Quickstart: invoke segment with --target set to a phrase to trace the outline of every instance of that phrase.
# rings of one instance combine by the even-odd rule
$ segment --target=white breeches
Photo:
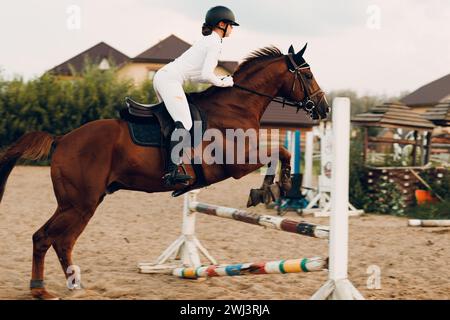
[[[164,101],[166,107],[170,115],[174,121],[179,121],[184,125],[185,129],[189,131],[192,126],[192,121],[189,106],[186,95],[183,89],[183,78],[176,72],[162,68],[157,71],[153,79],[153,87],[160,102]]]

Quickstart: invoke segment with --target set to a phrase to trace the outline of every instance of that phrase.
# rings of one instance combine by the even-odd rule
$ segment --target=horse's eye
[[[311,78],[312,80],[313,76],[311,73],[307,73],[306,72],[305,77],[310,80]]]

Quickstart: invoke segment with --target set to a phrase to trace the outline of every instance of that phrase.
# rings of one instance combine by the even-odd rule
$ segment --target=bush
[[[406,205],[402,197],[402,195],[396,184],[393,182],[386,181],[382,181],[377,184],[368,187],[368,195],[367,200],[368,200],[364,206],[364,211],[385,214],[398,215],[403,216],[405,213],[405,209]]]
[[[47,73],[35,79],[26,82],[19,78],[8,81],[3,80],[0,73],[0,150],[11,144],[26,132],[41,130],[56,135],[63,135],[84,124],[98,119],[117,118],[118,112],[124,105],[124,97],[129,96],[143,103],[156,103],[157,99],[152,86],[152,81],[148,80],[138,87],[134,86],[131,80],[121,80],[116,77],[116,71],[114,67],[108,70],[100,70],[91,64],[87,64],[82,73],[69,80],[62,80],[52,75]],[[186,84],[187,88],[192,91],[203,87],[192,84]]]
[[[364,149],[362,129],[360,128],[354,128],[353,130],[354,138],[352,135],[350,146],[350,163],[349,186],[349,201],[357,208],[365,208],[366,204],[369,200],[368,195],[368,191],[366,187],[366,183],[367,171],[363,162],[363,147]]]

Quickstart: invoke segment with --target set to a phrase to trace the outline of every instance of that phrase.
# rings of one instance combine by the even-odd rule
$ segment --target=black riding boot
[[[173,141],[171,140],[167,149],[167,153],[168,165],[166,174],[163,176],[163,180],[166,185],[171,186],[175,185],[179,183],[184,184],[193,177],[185,173],[179,173],[179,166],[182,161],[182,154],[173,154],[172,156],[172,152],[173,148],[183,141]],[[177,121],[175,124],[175,128],[171,135],[177,130],[185,130],[185,129],[182,123]]]

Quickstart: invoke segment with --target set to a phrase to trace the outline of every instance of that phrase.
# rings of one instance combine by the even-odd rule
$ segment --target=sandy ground
[[[181,280],[168,275],[150,275],[137,273],[137,262],[154,260],[180,233],[182,197],[174,199],[168,194],[149,194],[125,191],[120,191],[105,198],[77,243],[74,252],[74,260],[81,268],[84,290],[73,292],[66,289],[64,276],[53,249],[48,250],[46,264],[46,280],[49,290],[65,299],[307,299],[327,280],[326,272],[299,274],[212,278],[205,281]],[[450,299],[450,228],[406,228],[406,219],[387,216],[367,215],[350,219],[350,253],[349,278],[367,299]],[[11,174],[3,201],[0,205],[0,299],[31,299],[28,288],[30,276],[32,251],[31,235],[54,213],[56,206],[48,167],[26,167],[18,166]],[[327,255],[327,243],[319,239],[309,238],[209,216],[198,215],[198,238],[221,263],[233,263]],[[258,186],[263,178],[258,174],[253,174],[238,181],[228,180],[203,190],[198,197],[201,201],[244,209],[249,188]],[[381,288],[377,290],[367,288],[367,268],[372,265],[379,266],[381,271]],[[329,219],[308,217],[310,222],[327,224]],[[250,211],[271,214],[276,213],[261,206]],[[286,214],[289,218],[300,219],[294,212]]]

